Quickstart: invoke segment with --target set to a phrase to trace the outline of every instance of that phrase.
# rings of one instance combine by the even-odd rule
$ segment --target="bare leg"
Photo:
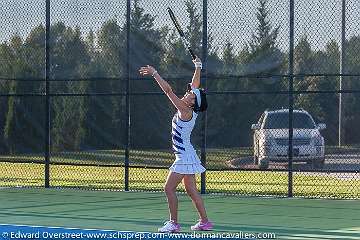
[[[164,189],[167,197],[169,209],[170,219],[176,223],[177,223],[178,217],[177,213],[178,207],[178,200],[176,194],[176,189],[178,185],[181,181],[183,179],[184,175],[173,172],[169,172],[167,180]]]
[[[183,179],[184,186],[187,193],[192,200],[193,203],[197,210],[201,221],[203,222],[207,222],[208,220],[205,208],[204,203],[201,196],[198,191],[196,187],[196,182],[195,175],[185,175]]]

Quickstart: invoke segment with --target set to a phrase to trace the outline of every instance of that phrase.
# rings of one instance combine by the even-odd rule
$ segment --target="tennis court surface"
[[[16,225],[105,230],[141,232],[156,232],[157,229],[168,217],[166,199],[163,193],[151,192],[126,192],[104,191],[90,191],[71,189],[55,189],[3,188],[0,192],[0,228],[4,231],[10,227],[16,230]],[[265,234],[275,234],[276,239],[360,239],[360,200],[343,200],[283,198],[259,198],[222,195],[205,195],[204,197],[209,216],[215,224],[214,233],[226,232],[245,236],[244,233]],[[190,227],[198,218],[190,200],[186,195],[179,193],[179,221],[182,227],[182,231],[190,233]]]

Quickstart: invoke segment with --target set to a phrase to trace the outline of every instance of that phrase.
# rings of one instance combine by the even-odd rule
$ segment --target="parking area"
[[[360,171],[360,153],[358,154],[325,154],[325,162],[324,166],[321,171],[327,170],[331,172],[332,171]],[[258,165],[254,164],[253,156],[245,156],[247,157],[236,158],[231,160],[227,162],[227,165],[232,168],[259,169]],[[293,163],[293,169],[296,171],[307,171],[312,170],[310,171],[316,170],[311,164],[301,163]],[[274,162],[269,163],[269,169],[288,169],[288,163],[284,162],[280,163]]]

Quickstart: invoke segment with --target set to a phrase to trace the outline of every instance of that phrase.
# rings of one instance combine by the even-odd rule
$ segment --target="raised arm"
[[[141,75],[145,76],[148,75],[153,76],[156,81],[164,93],[165,93],[172,103],[180,112],[181,113],[185,114],[189,112],[191,113],[191,109],[180,99],[176,96],[171,87],[160,75],[152,66],[146,65],[148,66],[141,67],[139,71]]]
[[[193,62],[195,66],[195,70],[193,76],[191,84],[192,88],[199,88],[200,86],[200,77],[202,66],[202,64],[200,58],[197,57]]]

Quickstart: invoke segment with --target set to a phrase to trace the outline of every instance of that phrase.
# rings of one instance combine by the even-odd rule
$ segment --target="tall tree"
[[[281,74],[284,70],[284,57],[281,51],[277,46],[277,40],[280,26],[272,27],[269,17],[270,13],[267,6],[269,0],[259,0],[259,6],[256,15],[258,24],[255,33],[253,33],[251,41],[249,43],[249,53],[244,61],[244,74],[271,75]],[[257,78],[249,80],[249,86],[254,90],[265,91],[269,92],[283,89],[284,85],[283,79],[274,77],[266,77],[264,78]],[[261,110],[262,111],[267,108],[273,108],[282,107],[278,104],[283,102],[284,100],[282,95],[276,95],[278,96],[267,94],[255,96],[252,102],[257,102],[257,108],[252,108],[257,111]]]
[[[335,74],[339,73],[339,62],[340,54],[338,44],[333,40],[327,43],[324,50],[312,51],[310,44],[307,40],[307,36],[303,36],[300,40],[295,49],[295,74],[317,74],[321,73],[330,74]],[[328,126],[326,131],[324,133],[327,144],[335,144],[337,140],[337,134],[338,98],[335,94],[311,94],[306,93],[296,96],[295,105],[296,108],[302,108],[310,112],[315,118],[317,122],[325,122]],[[327,90],[334,91],[337,89],[338,81],[338,77],[332,77],[309,76],[303,77],[295,78],[295,90],[310,91],[316,91]]]
[[[232,43],[228,40],[227,40],[224,47],[222,56],[223,63],[224,65],[222,70],[223,74],[228,75],[234,75],[238,73],[238,62],[236,56],[234,52],[234,47]]]
[[[166,29],[159,29],[154,25],[155,17],[146,12],[142,6],[140,0],[135,0],[131,9],[130,30],[130,57],[131,61],[130,68],[131,77],[137,79],[131,82],[131,91],[138,92],[159,91],[157,84],[151,79],[139,79],[138,69],[142,66],[149,64],[154,66],[162,73],[160,66],[164,55],[164,49],[163,44],[166,33]],[[170,120],[166,103],[165,96],[141,95],[131,96],[131,114],[132,118],[131,127],[132,134],[131,143],[134,148],[142,147],[143,148],[160,148],[167,147],[169,139],[167,132],[161,131],[154,131],[154,129],[166,129]]]
[[[91,58],[89,75],[98,80],[90,82],[90,92],[103,93],[119,92],[123,91],[125,84],[124,74],[125,56],[125,40],[126,32],[119,25],[115,19],[110,19],[102,24],[101,28],[97,33],[97,37],[93,36],[91,31],[87,38],[87,47],[90,53]],[[121,109],[125,108],[121,97],[113,96],[98,96],[89,98],[89,110],[86,117],[87,135],[89,147],[100,149],[112,149],[118,147],[123,137],[123,128],[124,124],[118,120],[123,119]],[[113,80],[108,80],[103,78],[110,78]]]
[[[52,34],[50,39],[51,43],[51,75],[52,79],[62,79],[66,82],[53,83],[52,92],[59,93],[77,93],[86,91],[88,87],[88,83],[83,81],[75,81],[84,78],[87,74],[87,67],[90,61],[89,55],[87,51],[86,44],[83,40],[79,28],[74,29],[67,27],[62,23],[57,23],[51,27]],[[64,97],[53,97],[53,127],[52,131],[53,135],[53,144],[52,146],[55,151],[72,150],[80,150],[86,134],[84,127],[84,123],[87,109],[84,97],[79,97],[68,96]]]
[[[283,56],[280,50],[277,46],[277,39],[280,28],[280,26],[273,28],[270,22],[269,17],[269,11],[267,7],[268,0],[259,0],[259,6],[257,10],[256,16],[258,21],[256,32],[252,34],[252,38],[249,44],[250,53],[246,61],[248,66],[245,73],[250,74],[280,74],[283,69]]]
[[[238,62],[237,72],[244,75],[253,74],[255,77],[236,79],[231,79],[225,84],[232,86],[234,90],[269,92],[267,94],[240,95],[232,96],[230,100],[226,100],[226,104],[222,108],[228,107],[228,113],[223,114],[226,119],[231,122],[232,129],[238,129],[237,133],[228,129],[227,135],[223,138],[228,140],[227,142],[231,147],[235,142],[237,145],[248,146],[251,138],[239,138],[238,132],[242,132],[242,136],[251,136],[250,124],[258,120],[259,116],[265,109],[283,107],[280,104],[286,103],[286,97],[279,94],[275,95],[270,92],[280,90],[284,87],[284,83],[282,79],[275,77],[264,77],[260,78],[256,75],[276,75],[281,74],[284,70],[284,58],[283,54],[277,45],[277,40],[280,28],[280,26],[273,27],[269,19],[270,12],[267,6],[268,0],[258,0],[259,5],[256,13],[257,25],[251,39],[246,46],[239,53],[237,58]],[[230,117],[230,113],[238,117]],[[243,114],[245,111],[247,114]]]
[[[354,109],[357,109],[360,104],[360,96],[357,92],[352,94],[343,94],[343,108],[345,117],[343,118],[345,130],[345,140],[347,144],[359,144],[360,132],[357,127],[360,120],[360,115],[358,111],[354,111]],[[360,36],[354,36],[346,41],[345,64],[345,72],[349,74],[359,74],[360,70]],[[360,90],[360,82],[358,77],[344,77],[343,80],[343,88],[350,90]]]
[[[131,51],[130,56],[131,62],[130,71],[132,76],[138,77],[138,69],[142,66],[146,64],[153,65],[158,65],[161,61],[163,55],[164,49],[163,51],[162,41],[164,37],[164,32],[160,30],[155,28],[154,23],[155,17],[151,16],[150,14],[145,12],[144,8],[142,8],[140,4],[141,0],[134,0],[132,10],[131,8],[130,30],[131,28],[130,39],[130,47]]]
[[[216,101],[211,102],[213,109],[217,109],[213,112],[209,112],[208,124],[209,128],[208,133],[209,138],[207,139],[209,145],[219,147],[233,146],[234,142],[238,146],[238,141],[234,140],[238,137],[238,131],[234,131],[233,129],[238,127],[241,116],[236,113],[241,108],[242,102],[238,95],[230,95],[221,95],[215,97]],[[210,80],[216,83],[216,91],[232,91],[242,89],[240,80],[233,78],[227,78],[227,75],[235,75],[239,74],[239,62],[235,52],[233,44],[228,40],[227,40],[222,50],[221,57],[221,67],[218,67],[219,74],[224,75],[225,79]],[[222,142],[218,142],[220,138]]]
[[[296,46],[294,52],[294,73],[297,74],[309,74],[313,72],[312,68],[313,68],[313,62],[312,50],[309,42],[306,35],[303,35]],[[300,77],[294,79],[295,90],[300,90],[305,87],[306,83],[306,79],[304,77]]]
[[[101,64],[106,72],[106,77],[121,77],[123,70],[123,60],[125,57],[125,30],[120,27],[115,19],[110,19],[102,24],[101,28],[97,34],[99,50],[99,56],[104,64]],[[88,39],[88,45],[94,53],[95,50],[93,37],[90,35]],[[108,88],[105,90],[110,90],[112,86],[108,85],[104,85]]]
[[[4,78],[0,80],[0,92],[1,94],[5,94],[9,93],[10,86],[11,82],[4,79],[8,78],[12,78],[12,65],[13,67],[12,61],[14,60],[11,48],[10,47],[5,41],[4,43],[0,44],[0,60],[3,64],[0,64],[0,78]],[[2,153],[6,153],[7,151],[7,145],[4,138],[4,129],[8,107],[8,98],[2,97],[0,99],[0,152]]]
[[[41,107],[41,100],[35,97],[32,101],[23,97],[9,97],[4,128],[4,137],[10,153],[23,152],[37,152],[42,150],[43,129],[41,123],[42,116],[38,114]],[[30,93],[38,93],[40,90],[40,86],[39,82],[34,82],[28,79],[41,77],[41,72],[37,72],[40,68],[33,68],[33,66],[38,64],[41,65],[41,59],[37,58],[38,54],[38,51],[41,51],[41,36],[38,38],[34,36],[41,34],[41,30],[39,28],[35,28],[31,33],[25,43],[23,41],[20,36],[13,36],[8,47],[11,51],[10,70],[11,78],[17,80],[11,81],[9,88],[9,93],[15,93],[19,94]],[[30,44],[33,48],[36,45],[40,46],[31,50],[27,49]],[[37,60],[36,64],[32,62],[28,58]],[[18,81],[19,77],[23,81]]]

